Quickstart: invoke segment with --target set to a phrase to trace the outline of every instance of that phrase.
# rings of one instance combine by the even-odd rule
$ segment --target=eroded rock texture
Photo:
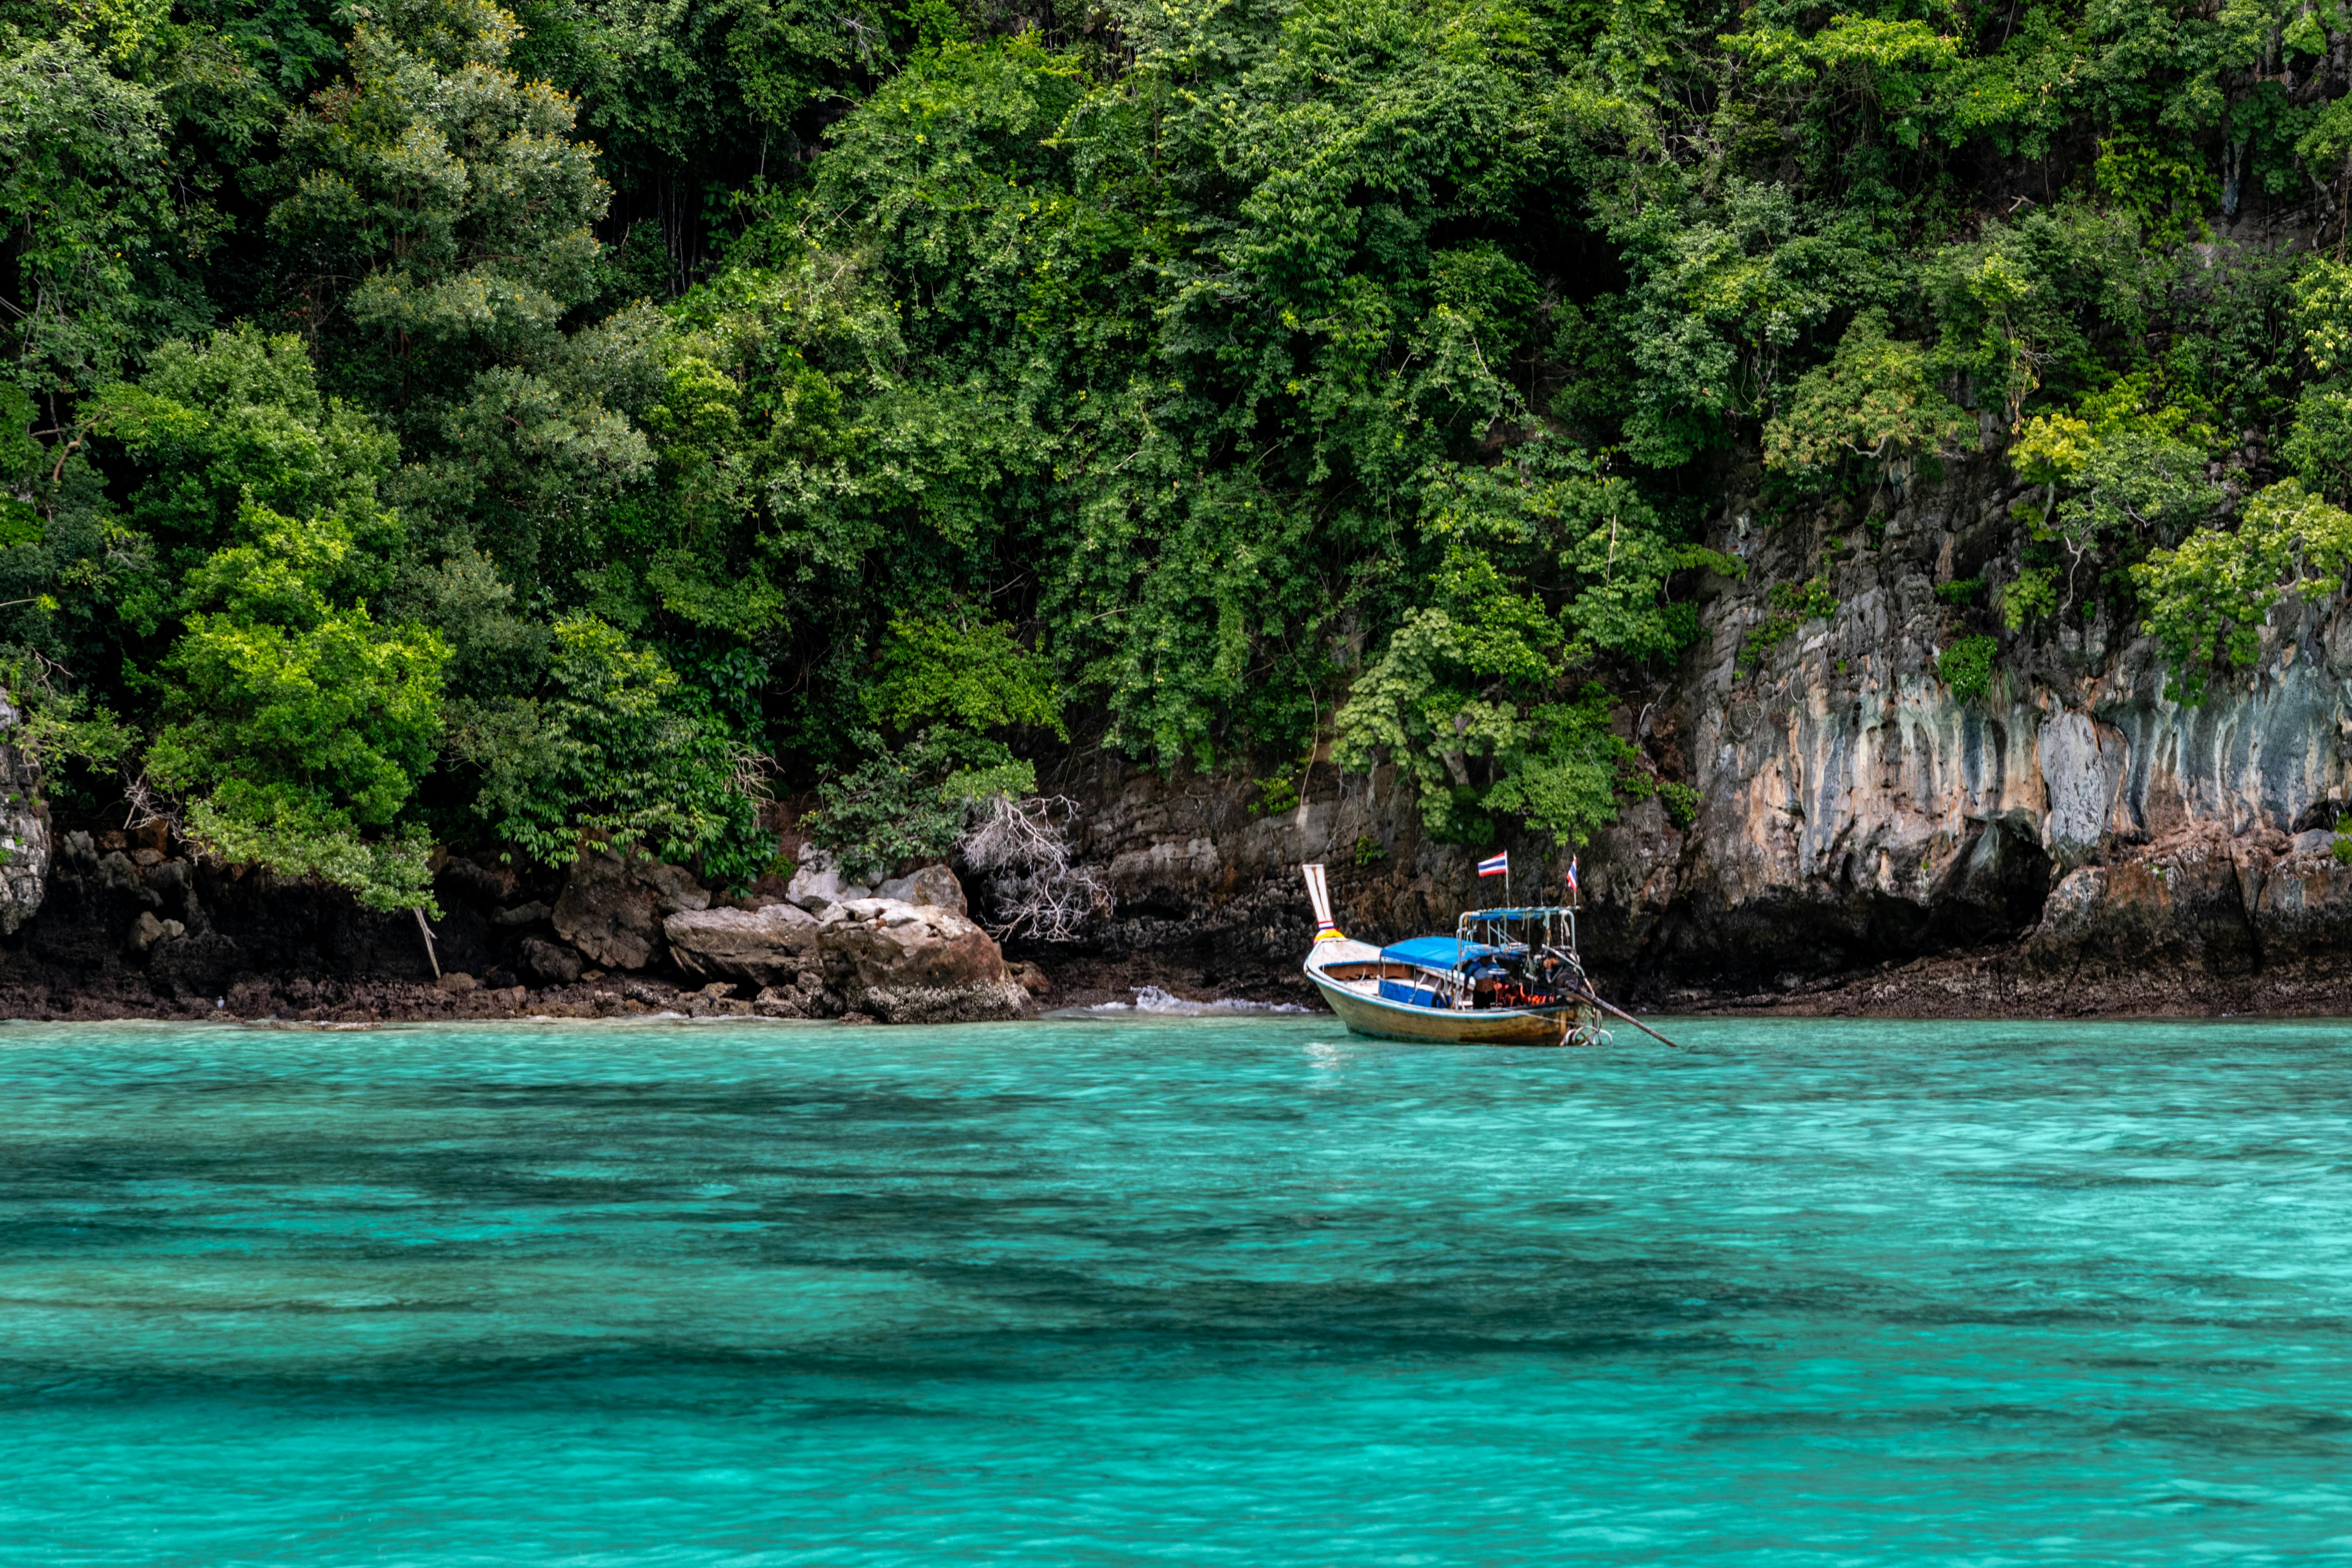
[[[0,935],[12,934],[38,911],[44,900],[51,850],[47,817],[40,792],[40,772],[36,759],[16,739],[24,715],[4,697],[0,697]]]
[[[1029,1012],[1029,993],[1014,977],[995,941],[966,915],[963,890],[949,868],[933,866],[884,884],[887,894],[834,902],[814,882],[794,882],[801,902],[680,911],[663,922],[671,957],[691,973],[741,981],[762,988],[757,1004],[772,1016],[858,1015],[895,1023],[969,1022],[1021,1017]]]
[[[2016,575],[2018,490],[1992,458],[1959,464],[1948,483],[1845,518],[1761,527],[1745,497],[1726,503],[1706,542],[1748,563],[1748,577],[1702,585],[1702,633],[1675,676],[1629,716],[1628,736],[1700,795],[1696,819],[1678,826],[1656,799],[1636,803],[1581,857],[1588,948],[1622,983],[1649,990],[1794,988],[1934,953],[1994,950],[2041,1005],[2054,985],[2102,976],[2152,975],[2190,998],[2205,981],[2332,967],[2352,946],[2352,869],[2335,861],[2333,822],[2352,808],[2352,615],[2340,601],[2284,607],[2264,633],[2258,666],[2215,681],[2199,706],[2171,700],[2157,647],[2080,584],[2064,611],[2020,635],[2000,625],[1987,590]],[[1234,782],[1104,772],[1061,782],[1088,800],[1087,856],[1120,896],[1107,942],[1129,950],[1189,945],[1235,968],[1295,963],[1308,926],[1295,866],[1312,858],[1330,865],[1342,925],[1374,940],[1450,926],[1455,910],[1500,899],[1470,875],[1478,847],[1430,844],[1387,773],[1344,777],[1316,767],[1297,807],[1254,816]],[[1837,609],[1765,643],[1769,584],[1822,578]],[[1971,634],[1999,639],[1990,689],[1963,700],[1938,674],[1938,656]],[[1511,845],[1518,897],[1559,895],[1567,855],[1527,841]]]

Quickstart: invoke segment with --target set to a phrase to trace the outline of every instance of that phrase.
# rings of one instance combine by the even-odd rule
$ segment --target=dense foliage
[[[1948,679],[1982,694],[2003,629],[2112,613],[2155,633],[2192,699],[2213,668],[2243,665],[2279,601],[2338,592],[2352,542],[2352,269],[2294,237],[2340,242],[2352,174],[2344,15],[2328,0],[1889,0],[1847,11],[1776,0],[1284,0],[1009,13],[979,0],[812,8],[794,0],[530,1],[0,0],[0,336],[10,367],[0,398],[0,640],[71,811],[142,801],[226,852],[338,879],[384,908],[419,901],[434,842],[559,862],[586,833],[614,835],[740,883],[772,863],[757,802],[772,784],[821,788],[825,832],[860,866],[934,850],[974,802],[1034,785],[1035,762],[1066,744],[1284,780],[1323,742],[1345,766],[1395,763],[1440,835],[1482,840],[1510,821],[1579,842],[1630,796],[1667,788],[1629,716],[1695,634],[1701,580],[1739,569],[1696,542],[1730,482],[1759,471],[1771,512],[1873,508],[1964,454],[1999,449],[2032,489],[2013,566],[1955,614]],[[1777,585],[1740,668],[1825,606],[1821,578]]]

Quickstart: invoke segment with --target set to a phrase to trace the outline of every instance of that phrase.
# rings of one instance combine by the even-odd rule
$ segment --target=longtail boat
[[[1304,965],[1305,974],[1351,1033],[1389,1039],[1525,1046],[1597,1045],[1610,1041],[1601,1016],[1610,1015],[1671,1046],[1664,1037],[1593,994],[1576,941],[1576,908],[1570,905],[1510,906],[1462,911],[1454,935],[1418,937],[1381,947],[1346,937],[1333,921],[1325,866],[1311,863],[1302,868],[1317,923],[1315,939]]]

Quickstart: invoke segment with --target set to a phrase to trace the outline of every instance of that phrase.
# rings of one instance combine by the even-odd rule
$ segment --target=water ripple
[[[1495,1052],[1365,1043],[1318,1017],[1170,1016],[1135,1006],[1116,1017],[932,1030],[597,1025],[325,1032],[138,1025],[0,1029],[0,1562],[49,1564],[1995,1564],[2352,1561],[2352,1031],[2336,1025],[1685,1023],[1690,1051]]]

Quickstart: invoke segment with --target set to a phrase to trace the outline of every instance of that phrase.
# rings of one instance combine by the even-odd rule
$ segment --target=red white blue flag
[[[1566,876],[1567,888],[1572,892],[1579,891],[1578,867],[1578,859],[1573,856]]]
[[[1477,874],[1482,877],[1507,875],[1508,870],[1507,852],[1478,862]]]

